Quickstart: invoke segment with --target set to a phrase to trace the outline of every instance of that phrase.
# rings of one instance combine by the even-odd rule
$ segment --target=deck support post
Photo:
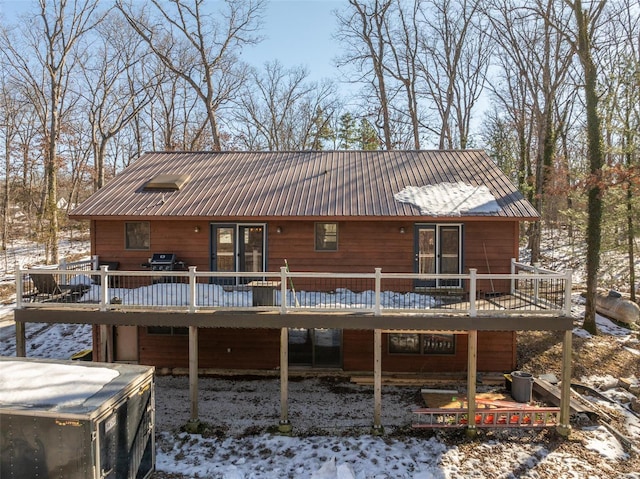
[[[280,419],[278,427],[279,432],[283,434],[289,434],[293,430],[288,418],[288,328],[281,328],[280,347]]]
[[[380,435],[384,433],[383,427],[381,421],[382,371],[382,329],[375,329],[374,332],[374,423],[372,429],[372,434],[376,435]]]
[[[198,406],[198,326],[189,326],[189,382],[190,404],[190,423],[197,423],[199,415]]]
[[[18,321],[15,322],[16,340],[16,357],[26,357],[26,332],[25,323]]]
[[[559,434],[565,437],[569,436],[571,428],[570,423],[570,409],[571,387],[571,378],[572,334],[572,330],[568,330],[564,332],[563,347],[562,370],[561,396],[560,401],[560,423],[556,429]]]
[[[477,430],[475,421],[476,411],[476,392],[477,370],[477,340],[478,330],[468,330],[468,367],[467,390],[467,403],[468,425],[466,433],[468,437],[473,437],[477,434]]]
[[[100,324],[98,328],[99,332],[98,348],[99,350],[97,356],[97,360],[101,362],[107,362],[107,345],[108,329],[108,325],[104,324]]]

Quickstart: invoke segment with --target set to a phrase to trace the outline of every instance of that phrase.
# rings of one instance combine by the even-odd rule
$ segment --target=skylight
[[[156,190],[160,189],[167,190],[179,190],[187,183],[191,176],[184,174],[159,174],[147,182],[144,187],[145,190]]]

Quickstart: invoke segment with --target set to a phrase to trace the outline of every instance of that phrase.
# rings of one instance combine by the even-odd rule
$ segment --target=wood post
[[[280,404],[281,410],[280,414],[279,429],[280,433],[290,433],[292,428],[288,418],[288,328],[281,328],[280,349]]]
[[[476,434],[475,416],[476,414],[476,392],[477,370],[477,330],[469,330],[468,335],[468,367],[467,390],[468,424],[467,434],[471,436]]]
[[[571,376],[572,372],[571,368],[572,352],[572,330],[568,330],[564,332],[563,347],[562,370],[561,396],[560,401],[560,423],[556,430],[565,437],[569,435],[571,427],[570,424],[570,410],[571,388]]]
[[[381,403],[382,381],[382,366],[381,362],[382,352],[382,330],[376,328],[374,331],[374,417],[373,432],[379,434],[383,432],[381,421]]]
[[[16,321],[15,323],[16,337],[16,357],[26,357],[26,334],[25,329],[26,331],[25,323]]]
[[[198,409],[198,330],[197,326],[189,326],[189,380],[190,402],[190,422],[197,422],[199,414]]]

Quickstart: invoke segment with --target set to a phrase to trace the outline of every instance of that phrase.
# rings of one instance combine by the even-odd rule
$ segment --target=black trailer
[[[115,364],[0,357],[0,478],[93,479],[143,479],[149,477],[155,466],[155,446],[154,431],[155,413],[154,367],[123,364]]]

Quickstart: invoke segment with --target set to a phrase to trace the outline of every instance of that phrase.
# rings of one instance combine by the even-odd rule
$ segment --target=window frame
[[[184,326],[147,326],[147,335],[170,336],[183,336],[188,335],[188,327]]]
[[[338,251],[339,233],[339,229],[338,222],[314,222],[314,250],[317,252],[334,252]],[[334,236],[336,240],[332,243],[336,246],[332,247],[326,247],[320,246],[320,243],[327,243],[326,236]],[[327,235],[327,231],[324,227],[322,231],[318,228],[327,225],[335,225],[335,233],[332,235]]]
[[[124,228],[124,236],[125,250],[136,251],[147,251],[151,249],[150,244],[150,238],[151,234],[150,229],[150,222],[146,221],[126,221]],[[142,247],[137,244],[132,246],[131,243],[130,235],[134,235],[142,237],[145,233],[144,231],[130,231],[129,228],[135,226],[140,227],[146,224],[146,238],[142,238]],[[134,238],[138,240],[141,238]]]
[[[389,355],[426,356],[432,356],[436,355],[443,356],[452,356],[456,354],[456,349],[457,343],[456,334],[424,333],[388,333],[388,339],[387,350]],[[392,344],[394,336],[417,336],[417,346],[408,347],[404,351],[396,349]],[[427,347],[428,339],[437,337],[442,336],[445,341],[449,343],[452,347],[439,347],[437,346]]]

